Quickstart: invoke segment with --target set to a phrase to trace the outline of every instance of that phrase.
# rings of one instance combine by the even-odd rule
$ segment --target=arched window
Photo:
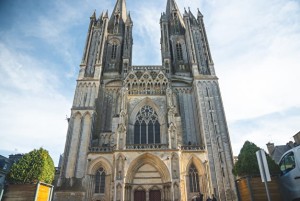
[[[105,170],[101,167],[100,167],[95,176],[95,193],[105,193]]]
[[[181,43],[178,42],[176,45],[177,59],[180,61],[184,60],[183,59],[182,47]]]
[[[195,164],[192,164],[189,169],[189,180],[190,188],[190,192],[200,192],[199,183],[199,177],[198,172],[195,166],[193,165]]]
[[[112,50],[111,59],[116,59],[117,45],[118,44],[114,43],[112,45]]]
[[[147,144],[160,143],[160,124],[158,120],[158,116],[156,112],[155,112],[151,106],[145,105],[140,110],[137,114],[136,119],[134,126],[134,144]]]

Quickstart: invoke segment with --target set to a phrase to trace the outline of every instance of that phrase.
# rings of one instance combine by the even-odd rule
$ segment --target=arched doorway
[[[161,201],[161,191],[159,190],[150,190],[149,193],[149,201]]]
[[[131,163],[126,175],[126,185],[125,196],[127,200],[142,201],[154,201],[169,200],[171,199],[171,195],[170,174],[165,164],[161,160],[161,159],[154,155],[146,153],[148,154],[144,154],[137,158]]]
[[[135,190],[134,195],[134,201],[146,201],[146,194],[145,190]]]

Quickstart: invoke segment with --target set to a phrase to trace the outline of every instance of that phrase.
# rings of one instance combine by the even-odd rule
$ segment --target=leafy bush
[[[17,183],[21,184],[30,183],[36,183],[40,181],[51,184],[54,178],[55,170],[54,163],[47,150],[41,148],[37,150],[35,148],[34,150],[26,154],[16,163],[12,166],[8,175],[8,181],[11,183]]]
[[[233,171],[234,175],[239,176],[254,175],[258,175],[260,174],[258,162],[256,156],[256,151],[260,150],[261,149],[254,144],[254,143],[247,141],[246,141],[243,146],[238,156],[238,160],[234,166]],[[277,164],[276,164],[274,160],[272,160],[270,156],[266,154],[266,156],[269,168],[270,174],[278,174],[279,172],[279,168]]]

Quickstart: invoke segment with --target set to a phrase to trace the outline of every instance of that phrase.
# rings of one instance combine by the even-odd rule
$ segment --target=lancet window
[[[190,188],[190,192],[198,192],[200,191],[199,184],[199,177],[198,172],[195,166],[193,165],[195,164],[192,164],[189,169],[189,180]]]
[[[113,42],[112,49],[111,59],[116,59],[117,45],[118,44],[114,43]]]
[[[153,144],[160,143],[160,124],[158,120],[158,116],[157,114],[151,106],[147,105],[144,105],[137,114],[136,116],[136,120],[134,126],[134,144]]]
[[[96,173],[95,178],[95,193],[105,193],[105,171],[101,166]]]
[[[180,61],[184,60],[183,59],[182,47],[181,43],[178,42],[176,45],[177,59]]]

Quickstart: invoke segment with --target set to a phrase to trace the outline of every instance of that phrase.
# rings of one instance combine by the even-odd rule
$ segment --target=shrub
[[[247,141],[246,141],[243,146],[238,156],[238,160],[234,166],[233,171],[234,175],[239,176],[254,175],[258,175],[260,174],[258,162],[256,156],[256,151],[260,150],[261,149],[254,144],[254,143]],[[266,156],[269,168],[270,174],[278,174],[279,172],[279,168],[277,164],[276,164],[274,160],[272,160],[270,156],[266,154]]]
[[[26,183],[36,183],[40,181],[51,184],[54,178],[55,170],[54,163],[47,150],[41,148],[37,150],[35,148],[34,150],[26,154],[16,163],[12,166],[8,175],[8,181],[11,183],[25,184]]]

